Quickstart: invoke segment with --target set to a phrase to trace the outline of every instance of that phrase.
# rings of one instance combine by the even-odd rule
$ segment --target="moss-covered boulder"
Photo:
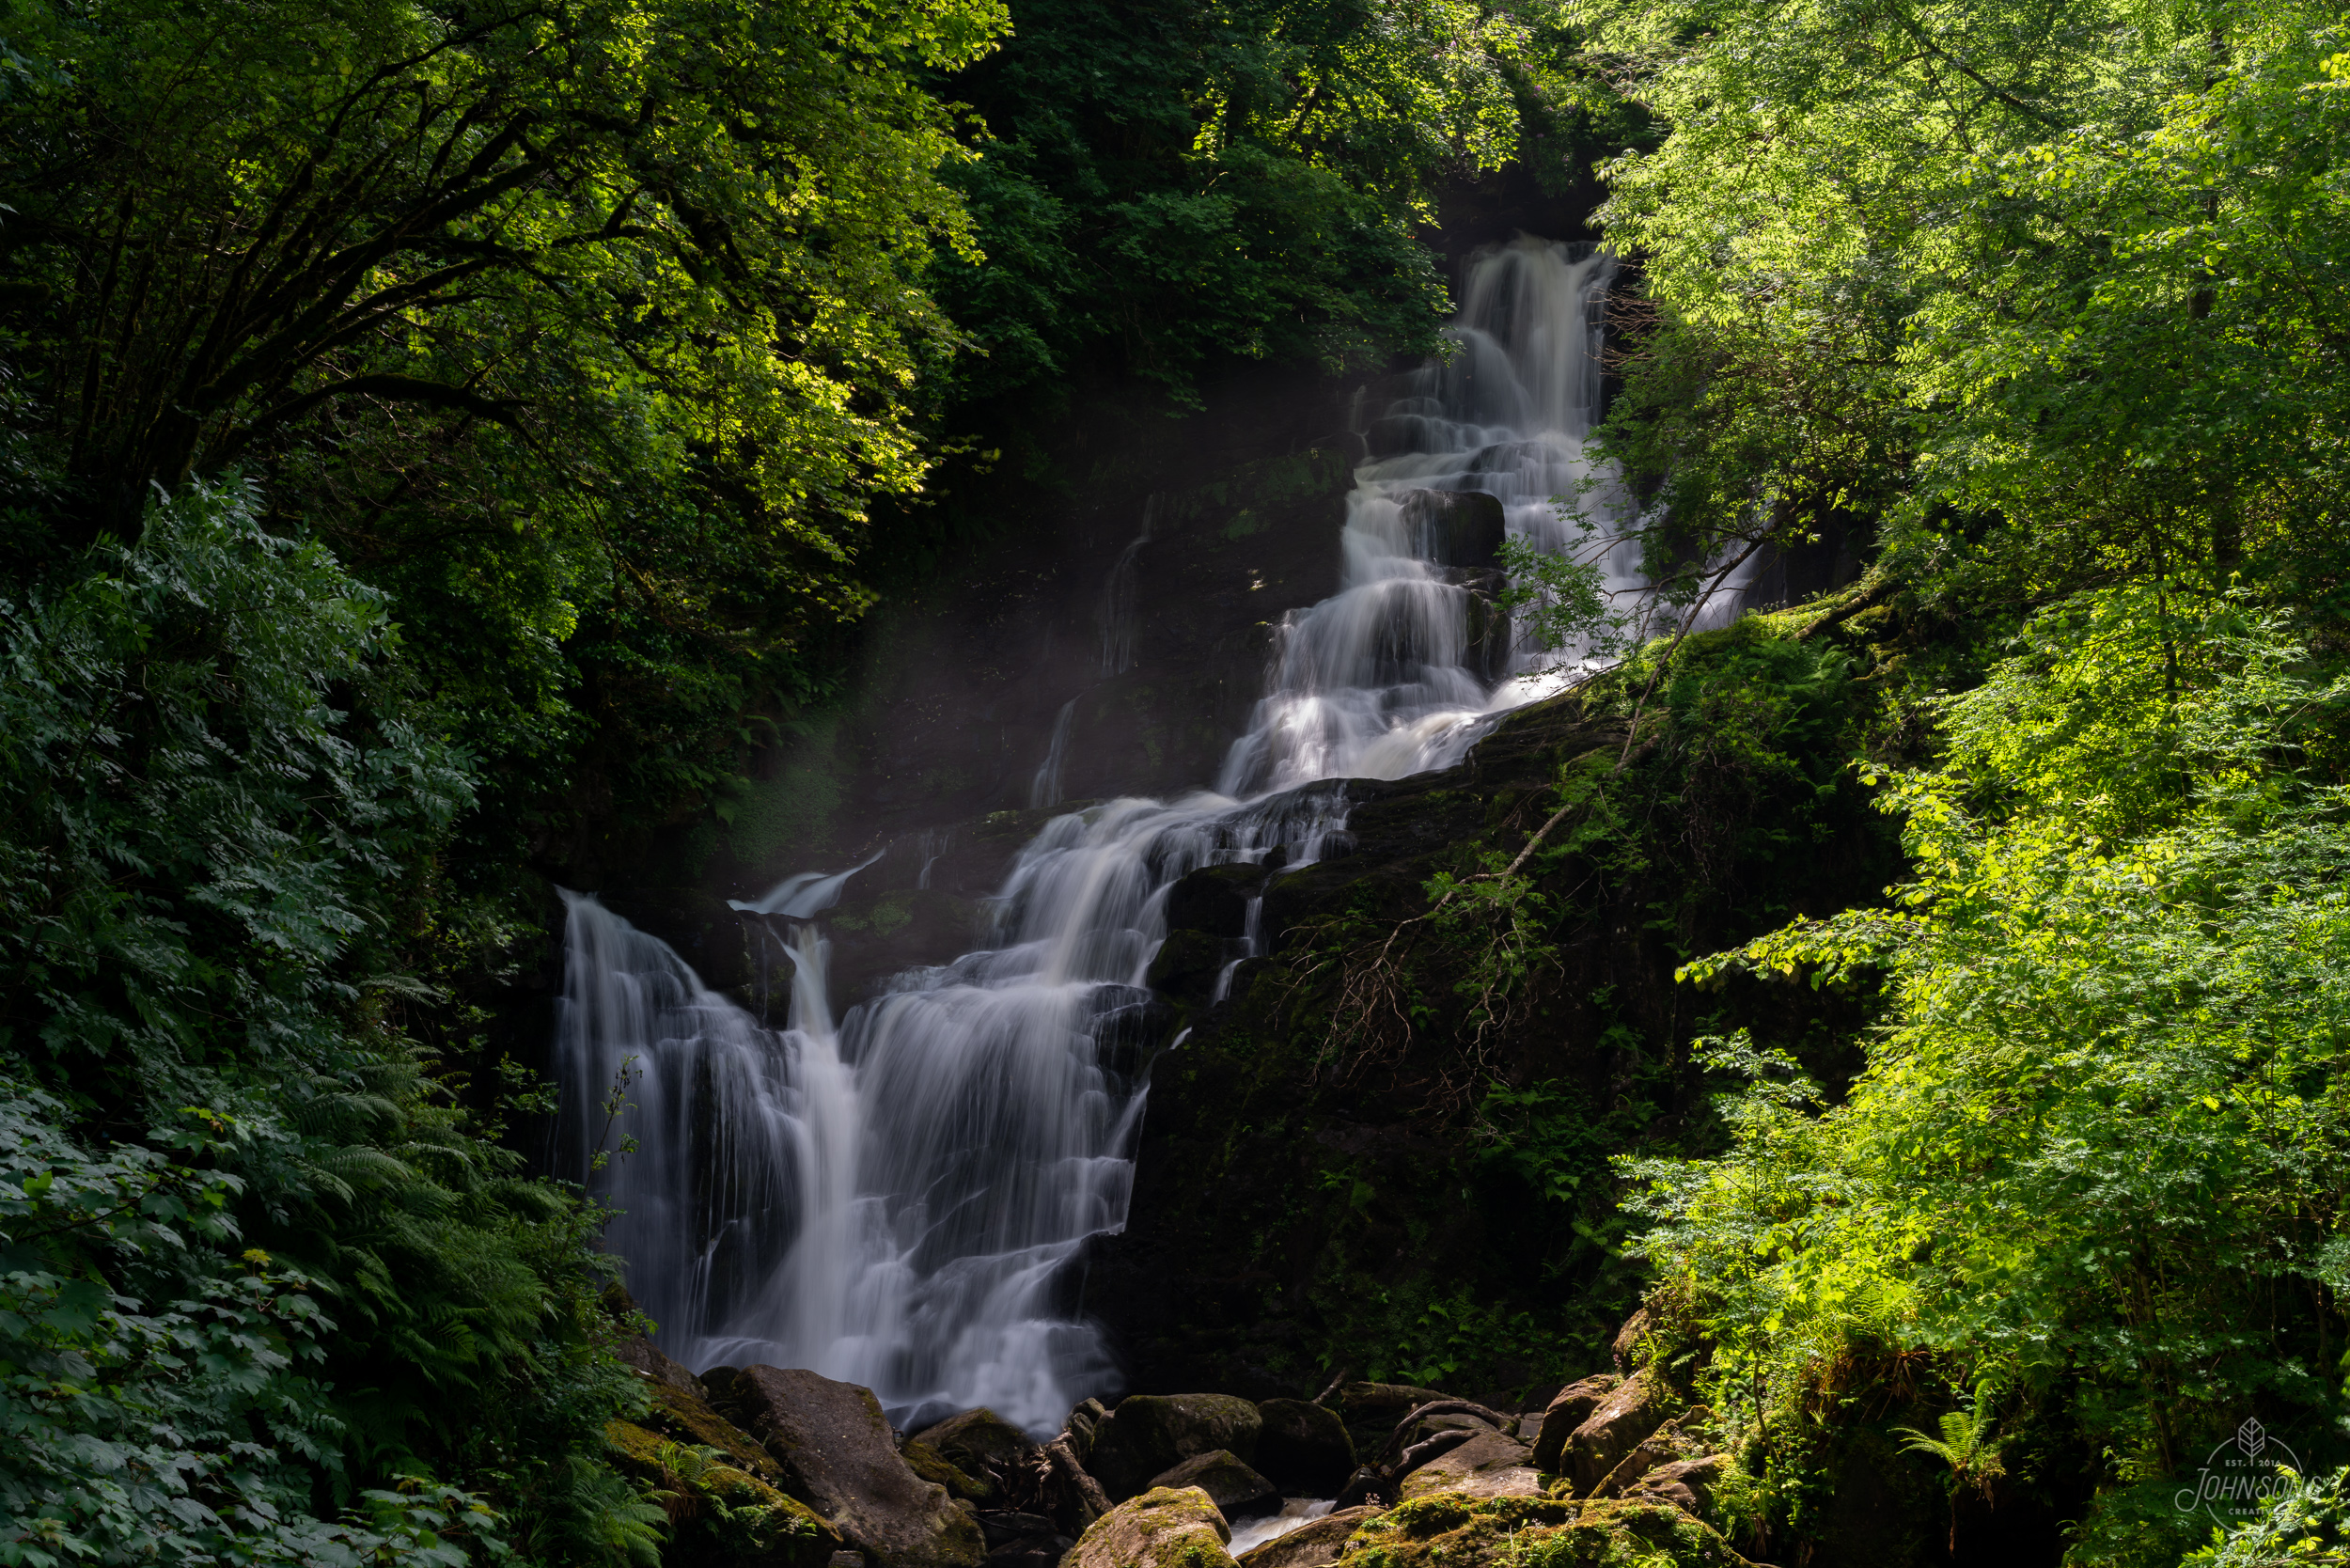
[[[1122,1503],[1090,1526],[1061,1562],[1060,1568],[1232,1568],[1233,1560],[1225,1548],[1230,1539],[1230,1527],[1205,1493],[1196,1488],[1152,1490]]]
[[[1344,1484],[1357,1463],[1354,1443],[1338,1413],[1324,1406],[1296,1399],[1275,1399],[1260,1402],[1258,1407],[1262,1423],[1255,1463],[1257,1468],[1278,1486],[1292,1488],[1308,1497],[1331,1497]]]
[[[1010,1466],[1034,1452],[1036,1446],[1026,1434],[990,1409],[983,1407],[964,1412],[915,1434],[912,1440],[926,1445],[965,1472],[976,1473],[992,1466]]]
[[[1579,1501],[1548,1497],[1474,1498],[1455,1492],[1412,1499],[1358,1528],[1343,1558],[1345,1568],[1747,1568],[1747,1563],[1712,1527],[1671,1506],[1642,1500]]]
[[[720,1450],[731,1464],[772,1484],[781,1483],[782,1470],[757,1439],[725,1418],[700,1391],[701,1382],[689,1376],[680,1379],[661,1376],[638,1366],[652,1404],[638,1424],[675,1443]]]
[[[1646,1472],[1624,1494],[1630,1499],[1666,1503],[1718,1526],[1723,1523],[1716,1513],[1717,1501],[1726,1482],[1734,1479],[1734,1466],[1730,1455],[1718,1452],[1665,1464]]]
[[[1188,1458],[1152,1479],[1149,1490],[1196,1488],[1205,1492],[1227,1520],[1272,1511],[1279,1506],[1279,1490],[1261,1474],[1229,1451],[1220,1450]]]
[[[962,1468],[937,1450],[917,1438],[902,1444],[901,1454],[909,1468],[921,1480],[946,1488],[951,1497],[986,1506],[995,1500],[998,1489],[983,1468],[975,1475]]]
[[[745,1468],[711,1456],[706,1447],[681,1444],[641,1425],[617,1420],[607,1424],[604,1435],[617,1466],[668,1495],[673,1534],[671,1552],[673,1559],[715,1568],[823,1568],[850,1544],[818,1513]]]
[[[1187,1458],[1222,1450],[1246,1462],[1253,1459],[1263,1421],[1255,1404],[1246,1400],[1216,1394],[1131,1395],[1097,1424],[1089,1466],[1113,1502],[1136,1496],[1149,1486],[1152,1479]]]

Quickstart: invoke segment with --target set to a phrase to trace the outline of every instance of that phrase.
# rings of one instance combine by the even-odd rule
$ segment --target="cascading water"
[[[870,1386],[901,1424],[983,1403],[1039,1435],[1055,1430],[1074,1400],[1115,1386],[1113,1359],[1073,1299],[1073,1263],[1089,1238],[1123,1227],[1151,1051],[1164,1027],[1142,979],[1166,933],[1167,889],[1198,866],[1237,860],[1309,864],[1344,823],[1343,791],[1318,780],[1399,776],[1456,762],[1496,713],[1540,689],[1471,650],[1472,572],[1446,563],[1423,493],[1481,491],[1499,499],[1508,531],[1550,546],[1562,541],[1552,496],[1583,494],[1594,479],[1582,449],[1600,395],[1594,334],[1608,259],[1527,239],[1473,263],[1451,359],[1414,375],[1406,396],[1373,429],[1384,453],[1359,467],[1342,534],[1342,590],[1285,621],[1249,731],[1233,745],[1215,790],[1169,802],[1124,798],[1056,819],[1020,854],[994,904],[989,945],[943,967],[904,973],[835,1027],[824,995],[823,942],[811,923],[853,872],[795,878],[742,910],[792,977],[789,1019],[779,1031],[704,988],[676,954],[583,896],[570,899],[567,985],[557,1041],[566,1159],[577,1174],[616,1130],[634,1136],[638,1149],[594,1178],[620,1214],[608,1236],[670,1354],[697,1368],[758,1359]],[[1109,674],[1133,663],[1133,568],[1148,526],[1108,585],[1102,665]],[[643,1076],[617,1130],[597,1106],[632,1058]],[[1041,803],[1058,798],[1068,709],[1033,787]]]

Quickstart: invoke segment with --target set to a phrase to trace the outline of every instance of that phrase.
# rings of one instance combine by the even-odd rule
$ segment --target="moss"
[[[920,1480],[943,1486],[954,1497],[984,1504],[995,1497],[995,1488],[988,1479],[968,1474],[929,1445],[916,1441],[908,1441],[900,1450],[908,1466]]]
[[[1739,1568],[1744,1561],[1712,1528],[1668,1505],[1614,1499],[1582,1503],[1558,1497],[1474,1499],[1456,1492],[1413,1499],[1360,1527],[1343,1559],[1347,1568]]]
[[[670,1560],[707,1564],[756,1561],[761,1568],[822,1568],[846,1543],[818,1513],[747,1469],[728,1464],[712,1446],[682,1445],[645,1426],[615,1419],[603,1431],[619,1468],[657,1489],[677,1532]]]
[[[615,1419],[606,1423],[604,1431],[607,1441],[617,1452],[623,1469],[656,1480],[662,1472],[657,1453],[671,1441],[647,1429],[629,1422]]]
[[[1230,1533],[1222,1516],[1205,1493],[1196,1488],[1154,1488],[1120,1505],[1093,1523],[1063,1560],[1071,1568],[1230,1568],[1232,1560],[1223,1547]]]
[[[644,1423],[675,1441],[700,1445],[721,1450],[738,1465],[770,1482],[781,1480],[781,1468],[757,1440],[722,1418],[702,1402],[676,1388],[658,1384],[647,1386],[654,1403]]]

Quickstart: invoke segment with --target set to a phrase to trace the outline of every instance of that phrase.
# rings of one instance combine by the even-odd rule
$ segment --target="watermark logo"
[[[2232,1436],[2217,1446],[2203,1463],[2192,1486],[2181,1488],[2174,1496],[2174,1505],[2184,1513],[2207,1513],[2215,1523],[2224,1527],[2248,1521],[2264,1513],[2273,1496],[2282,1484],[2281,1470],[2302,1471],[2300,1461],[2289,1447],[2267,1433],[2255,1419],[2248,1418]]]

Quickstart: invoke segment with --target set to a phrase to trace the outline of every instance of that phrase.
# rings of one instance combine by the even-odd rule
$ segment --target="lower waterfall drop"
[[[1114,1388],[1118,1372],[1100,1332],[1077,1309],[1073,1266],[1089,1239],[1124,1227],[1155,1012],[1142,978],[1164,938],[1167,889],[1201,865],[1268,858],[1305,866],[1344,824],[1344,792],[1318,781],[1401,776],[1455,763],[1499,713],[1541,693],[1507,651],[1470,645],[1471,588],[1446,520],[1470,511],[1549,546],[1562,541],[1551,497],[1606,486],[1582,455],[1601,391],[1595,342],[1609,259],[1523,238],[1472,263],[1451,358],[1415,374],[1406,396],[1371,427],[1375,441],[1347,503],[1340,592],[1285,619],[1249,731],[1234,742],[1215,789],[1171,801],[1122,798],[1053,820],[1019,855],[995,902],[988,945],[939,968],[905,972],[835,1026],[824,991],[824,944],[813,922],[853,872],[795,877],[744,910],[791,989],[781,1030],[709,991],[673,951],[584,896],[568,895],[567,979],[556,1040],[562,1165],[620,1211],[607,1235],[668,1353],[697,1369],[758,1360],[870,1387],[901,1427],[984,1403],[1036,1435],[1050,1435],[1078,1398]],[[633,1109],[615,1129],[600,1106],[634,1067]],[[1057,794],[1065,721],[1034,786],[1041,800]],[[619,1132],[636,1138],[631,1156],[596,1171],[594,1153]],[[1105,643],[1104,665],[1131,660],[1129,627]],[[1637,592],[1637,573],[1611,560],[1610,581]],[[1493,497],[1480,511],[1446,500],[1472,491]]]

